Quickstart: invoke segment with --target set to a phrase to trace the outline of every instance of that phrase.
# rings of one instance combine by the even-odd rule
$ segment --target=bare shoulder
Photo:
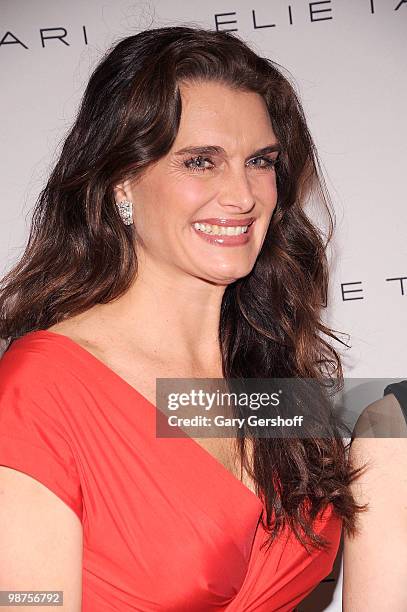
[[[345,534],[344,551],[343,610],[347,612],[379,612],[384,609],[390,609],[395,612],[404,612],[407,608],[407,590],[405,586],[407,581],[407,437],[405,420],[396,398],[391,394],[369,405],[359,418],[350,450],[350,459],[354,467],[363,467],[363,471],[351,486],[357,504],[367,504],[367,509],[358,515],[356,533],[352,535]]]
[[[61,321],[47,328],[48,331],[60,334],[66,336],[98,357],[102,357],[111,339],[111,334],[109,334],[110,326],[106,324],[106,319],[102,317],[97,305],[84,312]]]
[[[113,313],[107,307],[101,308],[97,305],[84,313],[62,321],[49,327],[48,331],[65,335],[91,353],[129,384],[155,404],[155,380],[158,372],[162,372],[159,365],[143,351],[139,340],[130,340],[129,335],[124,332],[121,325],[116,320]]]
[[[354,430],[354,437],[350,450],[350,457],[355,466],[366,466],[364,473],[356,482],[364,482],[366,487],[375,486],[392,487],[398,490],[399,494],[405,494],[407,499],[407,425],[400,405],[393,394],[389,394],[367,406],[359,417]],[[377,498],[376,503],[381,502]]]
[[[381,437],[390,438],[394,438],[398,437],[407,438],[407,423],[399,403],[393,394],[389,394],[377,400],[366,407],[359,417],[355,427],[354,434],[355,438],[363,437],[364,438],[376,438]]]
[[[37,480],[22,472],[5,466],[0,466],[0,530],[1,552],[0,590],[10,588],[11,584],[15,590],[42,590],[46,584],[50,590],[64,590],[64,610],[79,612],[81,600],[82,578],[82,525],[77,515],[72,509]]]

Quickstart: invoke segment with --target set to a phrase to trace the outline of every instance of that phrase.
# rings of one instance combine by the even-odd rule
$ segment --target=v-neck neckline
[[[30,337],[40,336],[52,338],[68,346],[106,374],[118,384],[153,408],[156,414],[158,409],[155,405],[120,375],[103,361],[83,346],[68,336],[60,333],[48,330],[34,330],[21,337],[32,336]],[[191,437],[186,434],[181,439],[186,439],[195,453],[206,459],[220,474],[229,479],[234,486],[240,488],[248,499],[258,504],[259,510],[263,509],[263,502],[259,496],[248,487],[227,468],[213,455]]]

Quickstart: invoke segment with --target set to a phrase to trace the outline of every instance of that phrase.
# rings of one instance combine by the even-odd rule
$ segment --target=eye
[[[262,164],[254,164],[254,167],[260,169],[272,170],[275,166],[278,160],[276,157],[275,159],[262,156],[263,157],[258,157],[251,160],[250,161],[249,163],[254,162],[260,162],[258,161],[265,162]]]
[[[213,168],[213,162],[208,158],[199,155],[188,159],[183,162],[185,167],[192,171],[204,172]],[[259,169],[272,170],[275,166],[278,160],[277,158],[272,158],[261,156],[252,159],[247,163],[252,164],[252,162],[262,162],[260,163],[254,163],[252,167]],[[205,163],[208,163],[212,166],[208,167],[205,167]]]
[[[193,171],[197,171],[202,172],[207,170],[211,168],[209,168],[204,166],[205,162],[209,162],[213,167],[213,165],[210,159],[202,157],[203,156],[197,156],[184,161],[184,165],[189,169]]]

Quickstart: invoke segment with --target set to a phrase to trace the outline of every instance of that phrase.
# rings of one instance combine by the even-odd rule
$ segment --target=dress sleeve
[[[82,496],[78,467],[69,438],[68,430],[63,421],[58,399],[61,391],[43,371],[47,364],[30,364],[29,360],[21,362],[16,353],[8,355],[7,352],[0,360],[0,464],[23,472],[42,483],[73,509],[82,522],[83,509]]]

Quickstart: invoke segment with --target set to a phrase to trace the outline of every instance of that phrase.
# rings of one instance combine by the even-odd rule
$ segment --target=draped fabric
[[[197,442],[190,437],[156,438],[156,407],[103,362],[67,336],[44,330],[31,332],[14,341],[0,361],[0,464],[25,472],[48,487],[76,513],[83,525],[83,612],[177,611],[204,612],[217,611],[238,612],[289,612],[331,571],[340,541],[341,522],[329,506],[317,520],[314,528],[330,541],[329,549],[307,552],[287,528],[269,548],[261,547],[268,535],[259,521],[265,506],[261,499]]]

